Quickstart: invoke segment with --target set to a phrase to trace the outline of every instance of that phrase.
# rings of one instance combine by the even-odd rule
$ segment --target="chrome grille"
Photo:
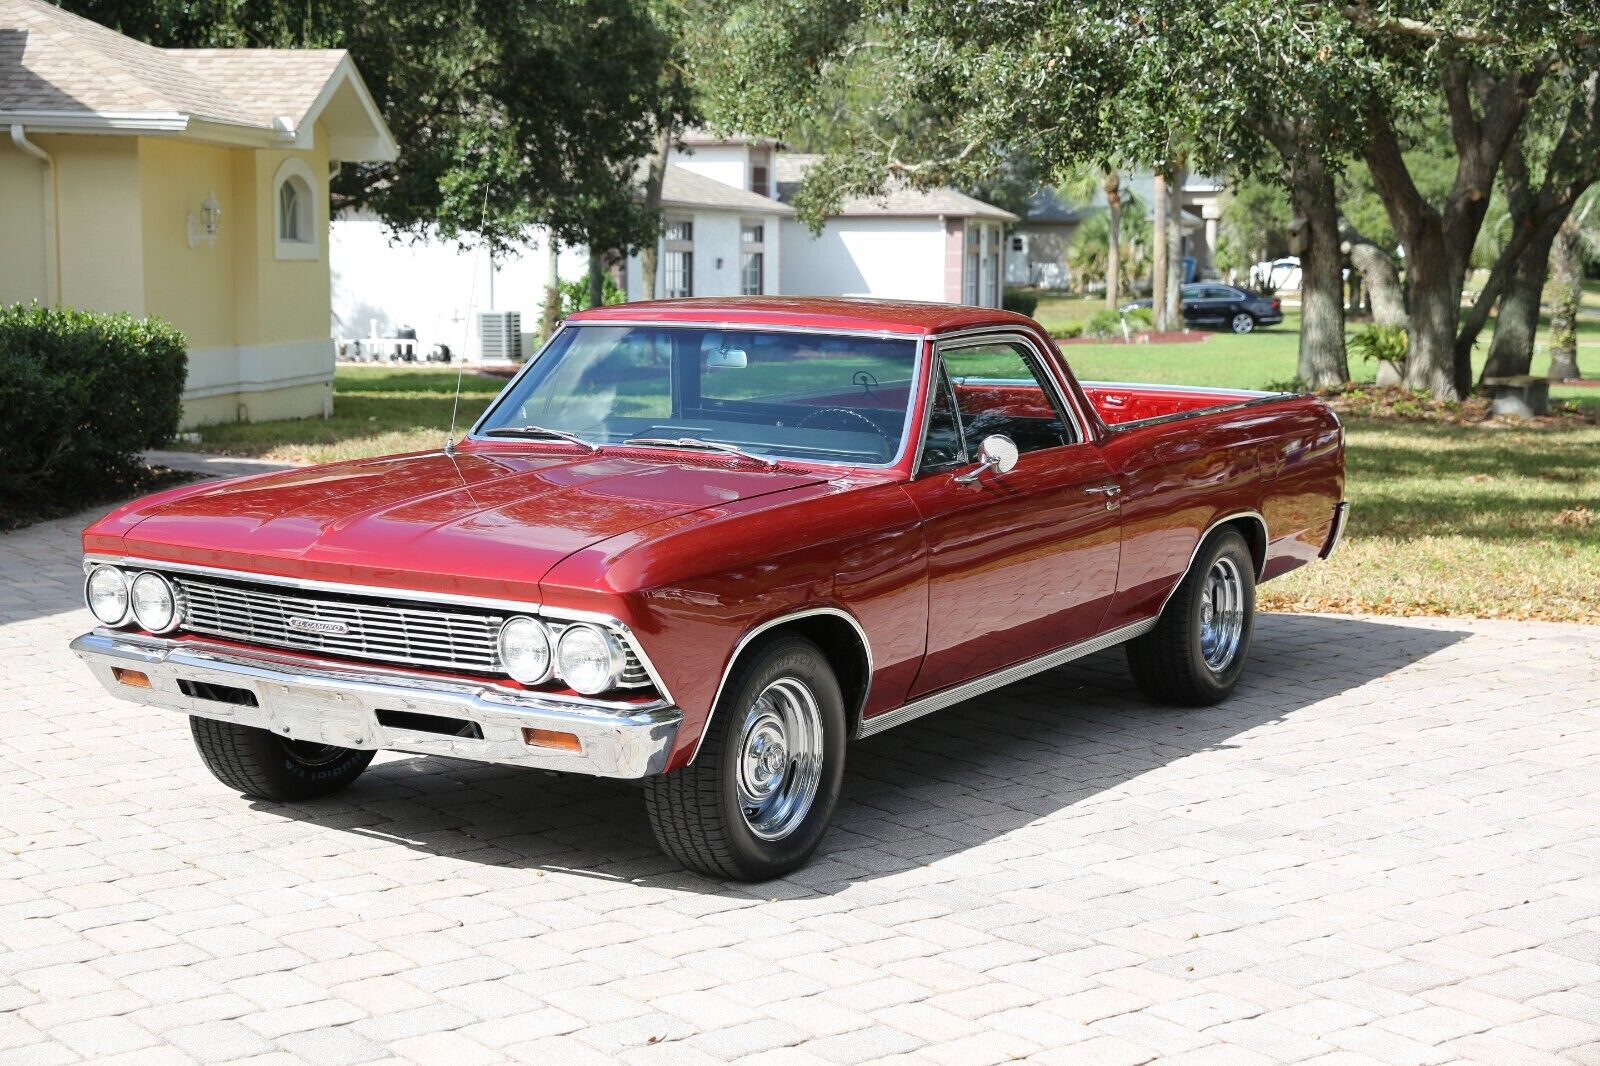
[[[401,665],[504,675],[495,640],[506,614],[378,597],[368,598],[297,590],[292,592],[274,586],[168,573],[181,596],[184,631],[249,643]],[[622,687],[644,687],[652,682],[634,650],[624,641],[627,659],[621,682]],[[555,640],[568,623],[546,620]],[[343,626],[343,632],[325,630]]]

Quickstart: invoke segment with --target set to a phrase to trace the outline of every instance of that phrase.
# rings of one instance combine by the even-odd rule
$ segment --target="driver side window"
[[[1065,417],[1035,363],[1031,351],[1021,343],[1007,341],[942,351],[943,365],[953,386],[954,398],[968,456],[976,455],[983,437],[1000,433],[1012,439],[1020,454],[1073,443],[1077,438],[1071,422]]]

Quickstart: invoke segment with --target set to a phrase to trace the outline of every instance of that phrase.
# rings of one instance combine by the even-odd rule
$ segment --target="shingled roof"
[[[55,133],[77,131],[174,134],[221,142],[309,148],[314,123],[331,110],[337,129],[329,132],[344,150],[332,153],[341,159],[393,159],[396,146],[347,53],[342,50],[163,49],[150,46],[39,0],[0,0],[0,119]]]
[[[756,212],[789,216],[794,214],[793,208],[776,200],[720,182],[683,167],[669,164],[664,171],[662,195],[663,206],[691,207]]]
[[[849,197],[831,217],[862,217],[866,216],[909,217],[942,216],[956,218],[984,218],[1012,222],[1018,221],[1018,217],[1010,212],[948,187],[920,190],[903,185],[893,185],[880,196]],[[774,169],[779,198],[787,200],[796,191],[805,174],[821,157],[812,154],[786,153],[775,156]]]

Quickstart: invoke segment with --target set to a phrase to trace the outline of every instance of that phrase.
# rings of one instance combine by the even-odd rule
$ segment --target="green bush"
[[[1053,331],[1054,336],[1067,339],[1079,337],[1084,331],[1084,322],[1075,320],[1061,323]]]
[[[561,282],[559,287],[560,297],[560,312],[563,317],[586,309],[590,306],[588,277]],[[626,296],[609,272],[603,275],[602,288],[602,304],[607,306],[626,302]]]
[[[0,428],[0,511],[37,501],[42,494],[59,503],[101,497],[120,485],[132,483],[143,471],[139,452],[168,443],[178,428],[186,369],[186,347],[183,335],[159,320],[72,310],[17,305],[0,308]]]
[[[1348,348],[1365,361],[1372,362],[1387,360],[1398,366],[1403,365],[1407,357],[1409,342],[1407,330],[1402,326],[1384,326],[1372,324],[1354,335],[1348,342]]]
[[[1118,311],[1110,309],[1104,309],[1094,313],[1085,324],[1083,331],[1085,335],[1100,338],[1118,337],[1122,336],[1122,316]]]
[[[1122,317],[1131,330],[1149,330],[1154,328],[1154,320],[1153,309],[1146,307],[1136,307],[1127,311]]]
[[[1016,288],[1008,288],[1003,291],[1002,303],[1003,309],[1029,317],[1033,316],[1039,302],[1039,295],[1032,290]]]

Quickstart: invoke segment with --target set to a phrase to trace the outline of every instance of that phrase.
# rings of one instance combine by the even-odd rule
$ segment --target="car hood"
[[[808,471],[730,469],[722,460],[677,462],[618,455],[557,455],[523,451],[461,451],[452,456],[438,452],[332,464],[227,482],[119,513],[115,524],[123,552],[137,557],[275,575],[536,602],[539,580],[559,561],[586,546],[657,522],[823,481]]]

